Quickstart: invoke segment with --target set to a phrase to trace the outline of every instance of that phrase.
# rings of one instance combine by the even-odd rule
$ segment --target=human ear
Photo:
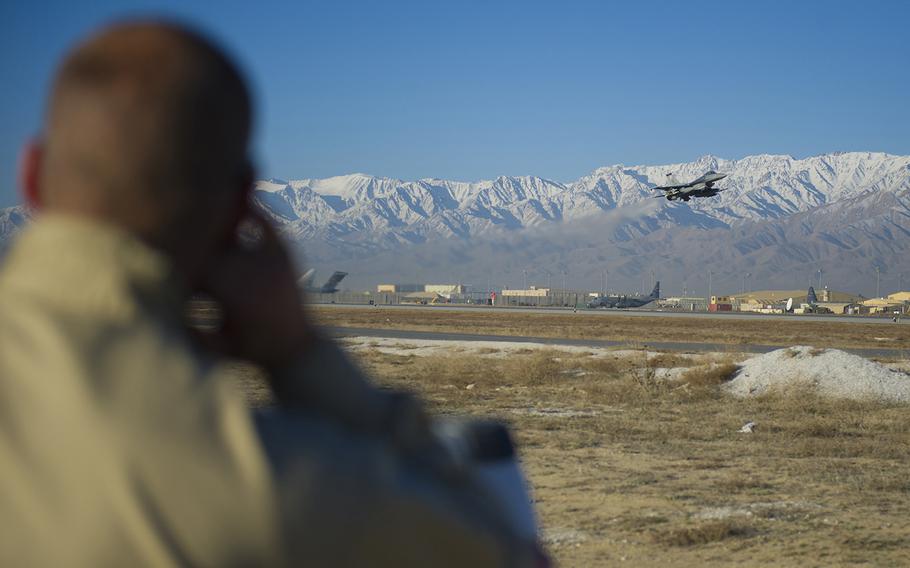
[[[19,184],[23,199],[28,207],[36,211],[41,209],[43,205],[43,197],[41,193],[41,172],[44,154],[43,146],[39,140],[33,139],[25,143],[20,156],[19,171]]]

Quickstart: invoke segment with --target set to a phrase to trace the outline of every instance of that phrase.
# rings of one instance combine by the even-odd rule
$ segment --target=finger
[[[279,255],[292,271],[296,271],[297,265],[301,258],[294,258],[288,245],[285,241],[279,234],[277,228],[261,209],[254,207],[250,209],[249,221],[260,229],[261,237],[259,244],[259,250],[267,254]]]
[[[193,327],[187,327],[189,337],[194,344],[198,346],[201,350],[219,355],[226,356],[231,353],[230,342],[223,327],[221,329],[209,330],[203,330]]]
[[[264,243],[269,244],[281,244],[282,242],[271,220],[257,207],[254,206],[249,208],[248,214],[246,220],[259,229]]]

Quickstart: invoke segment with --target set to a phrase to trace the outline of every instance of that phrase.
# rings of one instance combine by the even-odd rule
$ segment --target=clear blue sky
[[[239,59],[254,84],[259,113],[255,150],[262,177],[321,177],[357,172],[403,178],[438,177],[472,180],[496,176],[533,174],[562,181],[574,179],[601,165],[680,162],[709,153],[731,158],[762,152],[806,156],[837,150],[870,150],[910,154],[910,1],[623,2],[227,2],[13,2],[0,4],[0,206],[16,202],[15,165],[21,141],[38,130],[47,87],[56,62],[74,41],[112,18],[141,14],[168,14],[198,25],[223,42]]]

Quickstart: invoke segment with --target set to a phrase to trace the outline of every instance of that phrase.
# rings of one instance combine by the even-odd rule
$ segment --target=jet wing
[[[652,189],[656,190],[669,191],[682,189],[687,188],[692,186],[692,184],[679,184],[681,185],[661,186],[657,186]]]

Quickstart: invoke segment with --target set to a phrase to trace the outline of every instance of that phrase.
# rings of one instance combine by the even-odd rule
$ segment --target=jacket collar
[[[122,229],[96,221],[72,216],[48,213],[37,216],[36,220],[20,234],[0,269],[0,288],[13,289],[70,311],[120,318],[132,318],[141,310],[150,310],[155,313],[180,317],[186,292],[169,258]]]

